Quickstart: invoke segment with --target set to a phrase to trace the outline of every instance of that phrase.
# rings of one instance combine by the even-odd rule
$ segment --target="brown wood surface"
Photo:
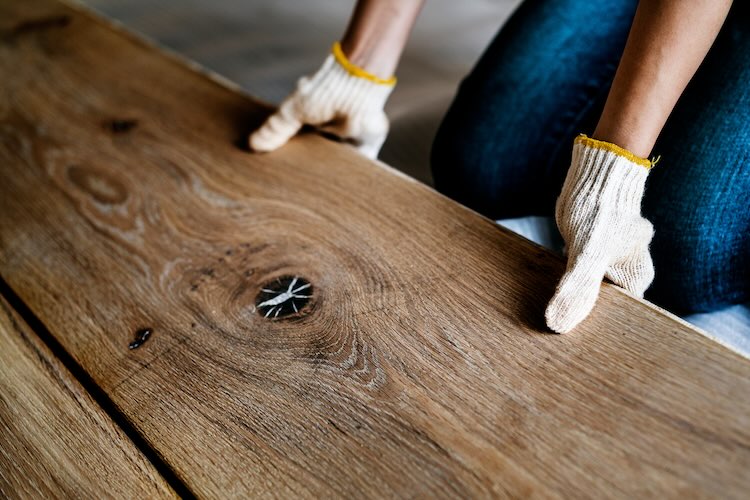
[[[5,498],[161,498],[174,497],[174,493],[150,463],[29,328],[4,299],[0,297],[0,497]]]
[[[750,487],[750,363],[672,317],[606,284],[595,312],[574,333],[562,336],[545,333],[542,312],[564,267],[560,259],[394,171],[361,158],[347,148],[308,133],[270,155],[251,155],[236,145],[268,110],[101,21],[50,0],[0,2],[0,121],[0,273],[186,485],[199,495],[304,496],[649,496],[744,497]],[[268,320],[253,309],[258,292],[270,281],[284,275],[302,276],[313,284],[313,297],[301,314]],[[138,349],[127,349],[136,330],[151,327],[153,335]]]

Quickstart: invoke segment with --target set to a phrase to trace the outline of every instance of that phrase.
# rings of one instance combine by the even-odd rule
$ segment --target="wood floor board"
[[[50,0],[16,1],[0,3],[0,73],[13,76],[0,82],[0,274],[190,489],[203,496],[321,497],[435,496],[614,497],[653,496],[744,497],[750,486],[750,363],[677,319],[606,284],[596,310],[574,333],[558,336],[545,331],[542,312],[564,268],[562,260],[391,169],[362,158],[348,148],[307,133],[271,155],[254,155],[238,146],[248,131],[262,121],[268,109],[84,12]],[[300,312],[273,318],[277,309],[255,307],[265,288],[286,289],[285,276],[305,279],[313,297],[299,300]],[[152,333],[138,348],[128,347],[145,328]]]
[[[0,296],[0,497],[5,498],[113,498],[175,498],[174,492],[145,456],[99,406],[5,300]]]

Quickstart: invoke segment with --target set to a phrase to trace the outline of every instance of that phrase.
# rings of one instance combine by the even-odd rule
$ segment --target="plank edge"
[[[15,292],[7,283],[4,277],[0,276],[0,296],[10,307],[8,314],[11,319],[20,319],[43,347],[47,349],[49,353],[59,365],[60,369],[67,371],[70,375],[88,394],[93,402],[114,424],[153,467],[166,484],[181,498],[195,498],[194,494],[172,468],[146,441],[120,411],[111,399],[72,356],[65,349],[38,317]],[[35,339],[25,339],[26,343]]]

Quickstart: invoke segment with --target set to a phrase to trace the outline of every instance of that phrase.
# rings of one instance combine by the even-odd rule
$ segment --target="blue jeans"
[[[532,215],[551,215],[569,165],[573,140],[578,133],[591,134],[601,113],[634,16],[637,1],[526,0],[497,35],[470,74],[464,80],[434,140],[431,163],[436,189],[493,219]],[[663,158],[650,174],[642,209],[656,230],[651,249],[657,275],[646,297],[677,313],[707,311],[750,300],[750,13],[745,0],[737,0],[709,54],[677,104],[653,150]]]

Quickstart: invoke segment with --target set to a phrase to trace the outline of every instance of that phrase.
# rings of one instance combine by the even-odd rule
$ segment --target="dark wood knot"
[[[137,349],[146,342],[153,332],[152,328],[143,328],[135,331],[135,338],[128,346],[130,350]]]
[[[264,285],[261,290],[257,295],[255,304],[257,312],[265,318],[273,319],[280,318],[300,313],[305,307],[313,296],[313,287],[308,281],[301,277],[293,276],[282,276]]]
[[[138,121],[134,119],[112,119],[114,120],[109,120],[104,123],[104,127],[109,131],[114,134],[122,134],[130,131],[138,125]]]

